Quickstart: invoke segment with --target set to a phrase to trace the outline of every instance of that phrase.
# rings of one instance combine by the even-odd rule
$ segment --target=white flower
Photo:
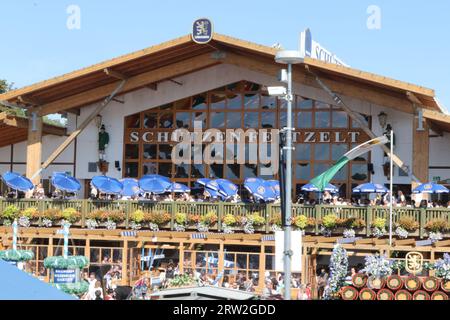
[[[141,227],[141,224],[137,223],[134,221],[133,220],[130,224],[131,229],[133,230],[137,230],[141,229],[142,225]]]
[[[52,227],[52,220],[48,219],[49,218],[44,218],[42,221],[42,225],[45,227],[50,228],[48,227]]]
[[[356,235],[354,230],[352,229],[345,229],[343,233],[343,237],[346,238],[354,238],[355,236]]]
[[[386,233],[385,229],[381,229],[374,227],[376,228],[372,228],[372,235],[377,238],[381,237]]]
[[[282,228],[279,226],[275,224],[272,224],[271,228],[273,232],[280,231],[282,231]]]
[[[244,232],[247,234],[253,234],[255,232],[253,224],[250,221],[244,225]]]
[[[30,225],[30,219],[27,217],[23,216],[19,218],[18,223],[21,227],[26,227],[27,229]]]
[[[175,231],[180,232],[184,232],[186,228],[185,227],[185,226],[181,224],[175,223],[174,226]]]
[[[114,221],[110,220],[108,220],[108,221],[104,223],[104,226],[109,230],[115,230],[116,228],[116,223]]]
[[[442,240],[443,238],[442,234],[439,232],[430,232],[428,238],[429,236],[429,240],[433,241],[431,242],[436,242]]]
[[[86,220],[86,227],[91,230],[97,228],[99,226],[98,222],[94,219],[90,219]]]
[[[222,224],[223,233],[228,234],[233,234],[234,232],[232,228],[226,224]]]
[[[149,223],[149,226],[150,230],[155,231],[159,231],[159,226],[157,224],[153,223]]]
[[[396,235],[403,239],[409,238],[408,237],[409,234],[408,231],[401,227],[397,227],[395,231]]]
[[[208,225],[205,224],[201,222],[197,223],[197,227],[196,225],[198,231],[201,232],[208,232],[209,230],[209,229]]]

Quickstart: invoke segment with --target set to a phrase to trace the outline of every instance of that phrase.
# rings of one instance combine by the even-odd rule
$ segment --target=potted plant
[[[50,208],[46,210],[45,210],[42,214],[41,226],[46,227],[52,227],[52,226],[57,224],[57,220],[58,221],[62,219],[62,214],[61,210],[54,208]]]
[[[86,219],[85,224],[86,228],[90,229],[94,229],[100,226],[100,222],[102,218],[102,215],[104,215],[104,211],[98,210],[93,210],[86,215]]]
[[[72,225],[70,226],[77,226],[75,225],[81,226],[81,220],[82,216],[81,213],[74,208],[67,208],[63,210],[62,211],[60,215],[62,219],[61,222],[61,226],[63,222],[64,221],[68,222]]]
[[[39,225],[40,215],[39,210],[35,207],[30,207],[20,212],[18,222],[20,226],[25,227],[29,227],[32,225],[37,226]]]
[[[419,228],[419,223],[414,220],[416,219],[409,217],[401,217],[396,225],[396,234],[401,238],[407,238],[409,234],[414,234]]]
[[[338,222],[338,218],[336,215],[332,214],[329,214],[322,217],[321,224],[321,233],[326,236],[331,236],[331,234],[336,227]]]
[[[384,218],[377,218],[373,221],[372,226],[372,235],[377,238],[382,237],[386,232],[386,219]]]
[[[170,224],[171,216],[166,212],[162,210],[157,210],[144,214],[144,218],[143,222],[147,222],[151,230],[156,231],[163,228],[167,229],[170,228]]]
[[[19,213],[19,209],[16,206],[12,205],[8,205],[3,211],[1,216],[3,220],[3,224],[8,226],[11,225],[14,220],[14,219],[18,218]]]
[[[252,224],[255,231],[264,231],[265,229],[266,220],[265,219],[263,216],[261,216],[259,212],[255,212],[246,216],[247,222],[247,224],[250,223]]]
[[[187,215],[186,213],[178,212],[175,216],[175,222],[174,227],[175,231],[183,232],[186,230],[187,220]]]
[[[210,229],[215,227],[217,223],[218,219],[217,215],[215,211],[210,211],[204,215],[200,216],[200,219],[197,225],[197,230],[201,232],[206,232]]]
[[[448,231],[449,227],[447,221],[444,219],[436,219],[430,221],[426,223],[425,228],[428,233],[428,238],[434,242],[441,240],[443,238],[442,234]]]
[[[282,218],[280,213],[274,213],[269,221],[270,227],[271,225],[271,230],[275,232],[276,231],[281,231],[282,229],[281,227],[282,223]]]
[[[304,231],[315,226],[315,219],[313,218],[308,218],[307,216],[303,215],[299,215],[292,218],[292,224],[298,229]]]
[[[137,230],[141,229],[145,214],[142,210],[137,210],[130,214],[130,221],[129,225],[131,229],[136,230]]]

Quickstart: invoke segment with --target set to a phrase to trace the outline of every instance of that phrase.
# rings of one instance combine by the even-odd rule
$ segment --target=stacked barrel
[[[358,273],[352,277],[352,285],[348,286],[342,288],[340,294],[342,300],[448,300],[450,293],[450,281],[431,276],[425,277],[419,277],[412,275],[404,276],[392,275],[386,278],[368,277],[364,274]]]

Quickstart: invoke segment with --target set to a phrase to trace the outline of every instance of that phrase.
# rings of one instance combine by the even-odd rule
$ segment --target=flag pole
[[[393,213],[393,156],[392,158],[393,152],[393,130],[391,130],[390,133],[390,194],[389,215],[390,215],[389,222],[389,246],[392,247],[392,233]]]

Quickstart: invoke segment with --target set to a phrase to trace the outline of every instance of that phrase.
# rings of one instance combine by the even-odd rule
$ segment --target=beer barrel
[[[359,294],[359,299],[362,300],[376,300],[377,295],[376,294],[374,290],[367,288],[365,288],[361,290]]]
[[[430,294],[423,290],[417,290],[413,295],[413,300],[430,300]]]
[[[342,300],[355,300],[358,298],[359,294],[358,290],[351,286],[346,286],[341,289],[341,296]]]
[[[426,291],[431,292],[432,292],[436,291],[439,287],[440,281],[438,278],[431,276],[427,277],[426,276],[423,280],[423,287]]]
[[[367,281],[367,287],[371,289],[378,290],[384,288],[386,282],[387,281],[383,278],[372,276],[370,276]]]
[[[377,300],[387,301],[390,300],[394,300],[394,295],[392,291],[388,289],[381,289],[377,294]]]
[[[401,289],[403,286],[403,280],[400,276],[396,275],[392,275],[388,277],[386,284],[386,286],[390,289],[394,291]]]
[[[448,292],[446,293],[450,292],[450,280],[443,280],[441,283],[441,287],[443,291]]]
[[[444,294],[446,293],[439,291],[437,291],[433,293],[431,297],[431,300],[448,300],[448,298],[447,294]]]
[[[406,289],[410,291],[414,291],[419,290],[421,286],[421,282],[419,278],[418,277],[413,275],[409,275],[405,280],[404,282],[405,286],[405,290]]]
[[[412,296],[411,293],[406,290],[403,289],[398,291],[397,292],[395,295],[395,300],[412,300]]]
[[[352,283],[354,287],[358,288],[362,288],[366,285],[367,281],[367,276],[364,274],[361,273],[357,273],[352,276]]]

